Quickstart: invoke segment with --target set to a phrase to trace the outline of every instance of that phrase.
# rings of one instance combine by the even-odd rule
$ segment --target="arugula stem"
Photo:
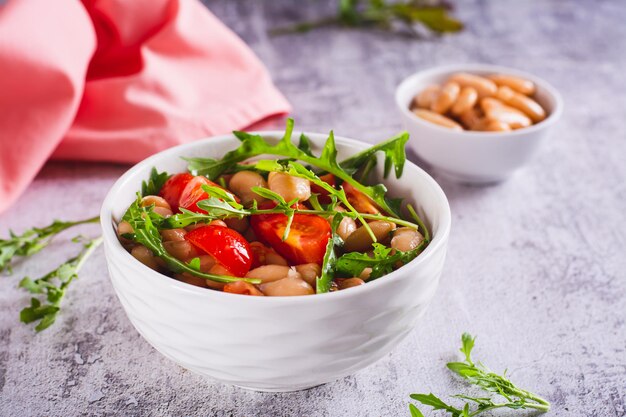
[[[236,214],[230,215],[227,213],[223,216],[213,216],[200,213],[196,213],[194,217],[198,218],[198,222],[204,220],[208,222],[214,220],[235,217],[239,218],[243,215],[283,214],[285,214],[283,209],[273,209],[251,210],[243,209]],[[341,215],[357,219],[360,215],[363,219],[374,220],[381,220],[416,229],[420,228],[419,224],[414,223],[401,219],[389,216],[385,216],[380,214],[373,214],[345,211],[347,212],[340,212]],[[337,211],[323,210],[308,210],[294,209],[294,213],[299,214],[309,214],[323,216],[329,216],[337,214]],[[177,228],[180,226],[175,223],[168,223],[166,220],[166,225],[172,228]]]
[[[423,234],[424,238],[424,240],[429,241],[430,241],[430,234],[428,229],[424,223],[421,219],[417,214],[414,208],[409,204],[407,204],[407,209],[416,222],[419,227],[418,230],[420,229]]]
[[[547,400],[532,393],[528,391],[523,390],[514,388],[510,388],[513,395],[520,397],[525,397],[529,399],[538,403],[537,405],[527,404],[528,407],[539,409],[544,409],[539,406],[545,407],[545,411],[550,410],[550,404]]]
[[[363,219],[388,221],[399,225],[409,227],[414,229],[418,229],[419,225],[411,222],[393,217],[381,215],[382,214],[373,214],[354,212],[341,212],[341,215],[353,218],[363,217]],[[316,210],[306,210],[294,209],[295,213],[300,214],[311,214],[323,216],[330,216],[336,214],[336,211]],[[268,209],[264,210],[258,210],[250,214],[252,215],[261,214],[276,214],[278,213],[283,214],[284,212],[279,209]]]
[[[482,408],[470,413],[468,416],[473,417],[487,411],[500,408],[510,408],[510,403],[498,403]],[[524,403],[524,408],[531,409],[535,409],[544,412],[550,411],[550,405],[538,404]]]
[[[76,272],[79,272],[82,267],[86,261],[97,248],[102,244],[103,240],[103,235],[91,240],[91,241],[85,245],[85,250],[81,252],[78,256],[76,260]],[[93,222],[93,219],[99,220],[99,215],[98,217],[90,219],[91,220],[86,222]]]

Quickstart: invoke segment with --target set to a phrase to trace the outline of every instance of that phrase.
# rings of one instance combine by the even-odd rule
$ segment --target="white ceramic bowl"
[[[505,67],[481,64],[463,64],[435,68],[415,73],[404,80],[396,89],[395,99],[406,128],[411,134],[410,147],[421,158],[447,176],[457,181],[471,183],[487,183],[505,180],[529,161],[562,114],[562,100],[557,90],[545,81],[531,74]],[[542,105],[549,115],[544,121],[530,127],[509,132],[494,132],[456,131],[442,127],[419,118],[410,111],[409,106],[415,95],[431,84],[442,84],[451,75],[457,72],[466,72],[481,75],[497,73],[516,75],[533,81],[537,88],[534,98]]]
[[[133,258],[118,242],[113,225],[124,213],[152,167],[172,173],[186,171],[186,164],[180,156],[220,157],[240,143],[231,134],[179,146],[155,155],[134,166],[117,181],[105,198],[101,212],[105,252],[112,284],[128,317],[138,331],[156,350],[185,368],[226,383],[263,391],[290,391],[308,388],[349,375],[371,364],[386,354],[411,331],[434,295],[444,263],[451,220],[448,202],[441,188],[426,172],[407,161],[403,177],[399,180],[391,179],[387,182],[393,195],[404,196],[417,207],[430,226],[433,236],[432,242],[415,260],[385,277],[362,286],[334,293],[296,297],[251,297],[213,291],[183,283],[151,270]],[[336,137],[340,157],[345,157],[365,148],[368,144]],[[320,152],[327,135],[310,134],[314,149]],[[260,132],[266,137],[279,138],[283,132]]]

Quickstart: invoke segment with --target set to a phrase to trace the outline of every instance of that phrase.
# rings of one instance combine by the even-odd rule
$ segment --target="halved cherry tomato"
[[[317,185],[312,183],[311,186],[311,192],[318,194],[318,201],[323,204],[330,204],[331,202],[328,191],[321,187]],[[318,177],[325,182],[333,187],[337,186],[336,185],[336,179],[334,175],[329,173]]]
[[[305,214],[295,214],[291,226],[289,234],[286,240],[282,240],[288,219],[285,214],[262,214],[250,216],[250,224],[257,237],[263,242],[273,248],[281,255],[286,258],[289,263],[293,265],[308,263],[315,263],[322,264],[327,244],[331,234],[331,228],[327,220],[317,215]]]
[[[179,205],[179,200],[182,193],[187,184],[195,177],[188,173],[181,173],[172,176],[168,179],[160,190],[159,195],[167,201],[171,208],[173,212],[177,212]]]
[[[196,176],[187,183],[180,196],[179,202],[179,206],[188,210],[199,213],[206,213],[206,211],[199,208],[196,204],[200,201],[209,198],[208,194],[202,189],[202,185],[208,185],[224,189],[224,188],[203,176]],[[238,202],[241,200],[238,197],[233,195],[234,199]]]
[[[381,211],[373,201],[369,197],[358,190],[348,183],[344,182],[342,186],[346,194],[347,198],[350,203],[358,212],[362,213],[373,214],[377,214],[381,212]]]
[[[197,228],[186,234],[185,239],[201,250],[213,256],[217,261],[234,275],[238,277],[243,277],[249,271],[252,264],[252,255],[249,243],[239,233],[232,229],[222,226],[207,225],[203,227]]]

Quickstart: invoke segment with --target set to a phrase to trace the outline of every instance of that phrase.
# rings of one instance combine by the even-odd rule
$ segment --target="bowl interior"
[[[118,180],[105,199],[101,213],[104,236],[114,250],[124,252],[128,257],[132,258],[116,239],[115,225],[123,215],[126,209],[134,200],[143,180],[147,179],[153,166],[160,171],[166,171],[170,173],[186,172],[187,163],[181,157],[205,157],[220,158],[227,152],[237,147],[241,143],[232,135],[225,135],[178,146],[159,153],[135,165]],[[388,187],[391,197],[403,197],[407,203],[411,203],[427,224],[433,236],[430,244],[422,254],[412,262],[422,261],[435,246],[442,245],[449,232],[450,222],[450,210],[446,197],[437,183],[423,170],[407,160],[402,177],[397,180],[392,172],[387,180],[382,179],[384,161],[381,156],[374,175]],[[340,137],[336,137],[338,160],[342,160],[372,145]],[[322,151],[327,135],[319,134],[307,134],[311,141],[313,150],[317,155]],[[282,135],[282,132],[258,132],[270,141],[277,142]],[[377,280],[362,287],[374,286],[386,280]],[[294,132],[294,138],[299,136],[300,132]],[[211,291],[203,291],[207,293],[215,293]]]

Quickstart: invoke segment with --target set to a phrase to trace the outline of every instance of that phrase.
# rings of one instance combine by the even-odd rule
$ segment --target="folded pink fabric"
[[[0,212],[8,208],[28,185],[48,158],[128,162],[136,162],[157,151],[206,136],[243,128],[270,116],[284,114],[290,110],[289,104],[273,85],[266,69],[246,45],[196,0],[85,0],[81,3],[74,0],[13,0],[0,7]]]

